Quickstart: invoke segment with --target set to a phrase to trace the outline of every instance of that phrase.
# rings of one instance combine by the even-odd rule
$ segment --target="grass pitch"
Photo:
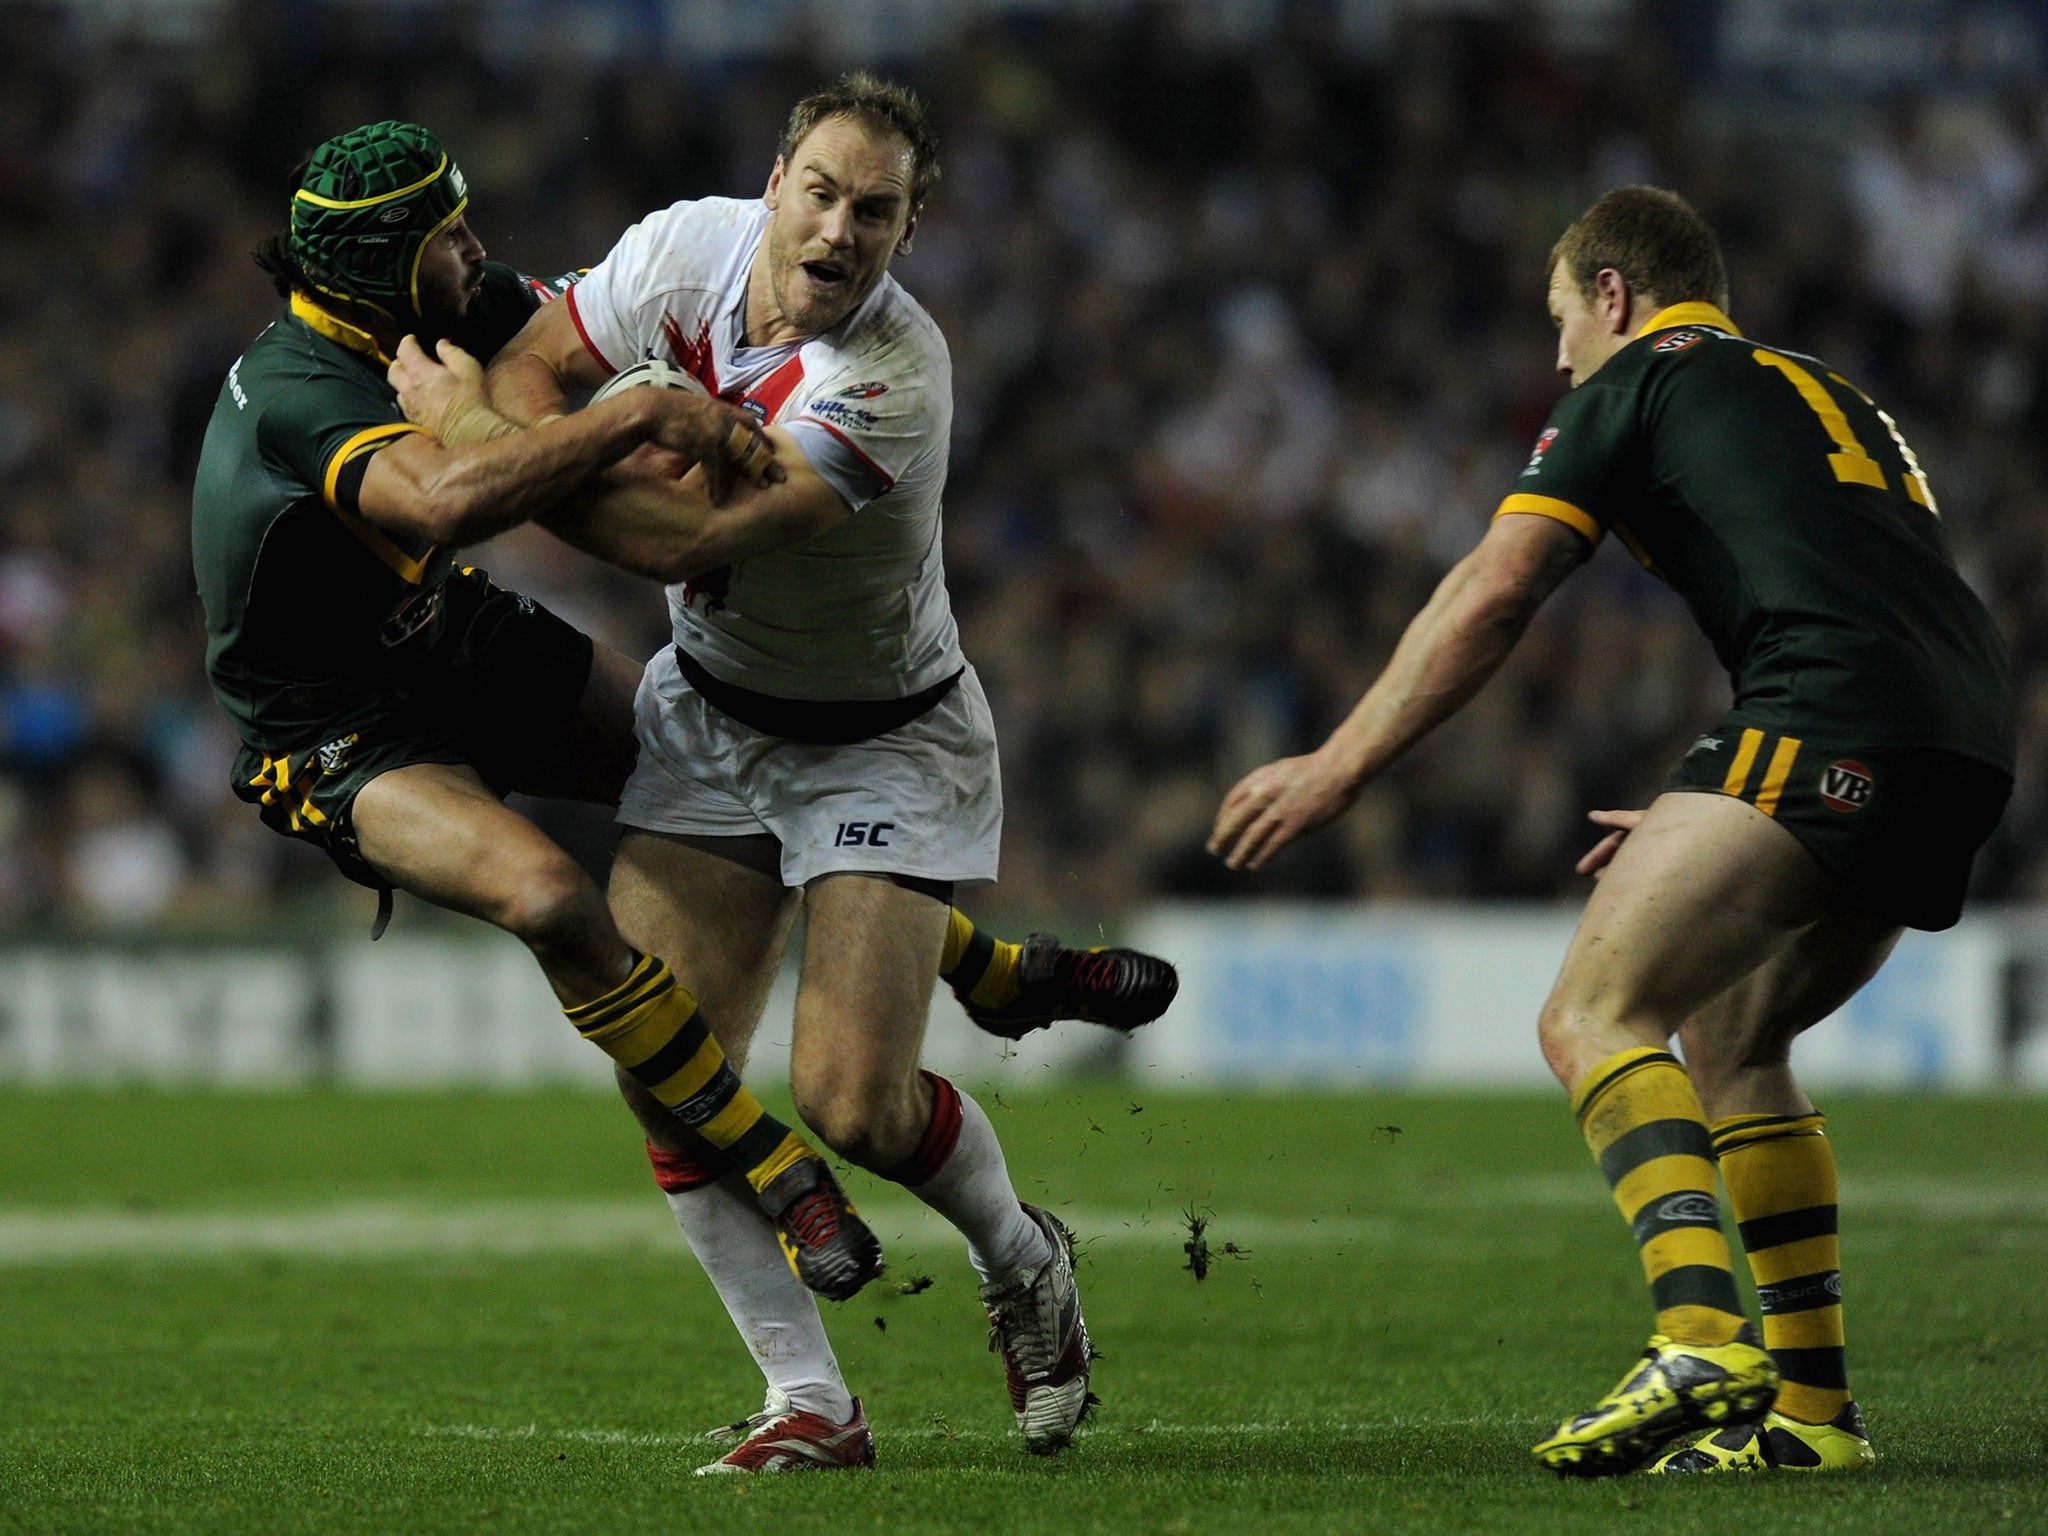
[[[882,1464],[873,1474],[745,1480],[689,1477],[714,1451],[697,1434],[759,1406],[759,1380],[667,1217],[622,1109],[597,1096],[0,1094],[0,1532],[166,1532],[956,1533],[1353,1532],[1645,1533],[2048,1532],[2048,1101],[1858,1098],[1827,1105],[1841,1167],[1851,1369],[1882,1459],[1864,1478],[1553,1481],[1529,1460],[1528,1444],[1609,1387],[1642,1344],[1650,1320],[1635,1254],[1558,1097],[1178,1096],[1094,1086],[982,1097],[1005,1140],[1019,1191],[1062,1212],[1078,1232],[1102,1409],[1072,1451],[1050,1461],[1021,1453],[960,1243],[893,1187],[848,1179],[890,1249],[890,1274],[829,1317],[847,1374],[874,1420]],[[1186,1269],[1189,1210],[1207,1222],[1208,1279]]]

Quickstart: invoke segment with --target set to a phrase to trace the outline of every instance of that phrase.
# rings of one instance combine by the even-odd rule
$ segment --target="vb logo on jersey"
[[[1539,437],[1526,467],[1519,477],[1526,477],[1538,471],[1547,452],[1559,436],[1559,429],[1550,426],[1544,430]]]
[[[1838,812],[1853,813],[1868,803],[1874,788],[1874,781],[1869,769],[1861,763],[1851,760],[1838,760],[1824,769],[1820,781],[1820,797],[1827,807]]]
[[[838,397],[846,399],[872,399],[886,393],[889,387],[887,383],[879,381],[865,381],[848,386],[837,393]]]
[[[1673,353],[1687,349],[1704,339],[1704,333],[1691,330],[1679,330],[1666,335],[1653,344],[1653,352],[1662,354]]]

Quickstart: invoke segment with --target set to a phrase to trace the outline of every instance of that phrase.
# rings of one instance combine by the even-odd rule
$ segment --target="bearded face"
[[[756,310],[750,302],[749,339],[757,344],[819,334],[838,324],[876,288],[896,253],[908,250],[916,219],[911,202],[912,150],[900,133],[872,128],[850,117],[835,117],[820,123],[796,146],[788,162],[778,159],[764,198],[771,214],[762,255],[772,314],[762,314],[771,334],[753,335]]]

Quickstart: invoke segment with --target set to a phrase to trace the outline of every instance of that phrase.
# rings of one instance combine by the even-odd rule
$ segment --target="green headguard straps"
[[[395,310],[419,315],[418,271],[425,245],[463,212],[468,200],[463,175],[428,130],[413,124],[388,120],[349,131],[325,142],[315,151],[291,205],[290,251],[315,286],[334,297],[365,304],[389,314]]]

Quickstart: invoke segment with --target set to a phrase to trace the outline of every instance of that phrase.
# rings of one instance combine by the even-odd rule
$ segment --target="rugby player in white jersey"
[[[491,367],[492,406],[528,423],[563,409],[564,396],[651,356],[672,363],[764,422],[787,479],[706,519],[695,579],[669,588],[675,644],[651,661],[638,694],[639,763],[625,794],[610,898],[624,933],[691,979],[730,1056],[743,1060],[800,900],[807,932],[794,1024],[791,1079],[801,1115],[840,1155],[906,1187],[963,1232],[1004,1357],[1012,1405],[1029,1450],[1059,1451],[1089,1407],[1089,1349],[1072,1270],[1072,1237],[1053,1216],[1018,1201],[989,1120],[972,1099],[918,1064],[934,973],[956,960],[951,885],[996,877],[1002,806],[992,719],[979,681],[963,657],[942,574],[939,521],[951,416],[950,359],[938,327],[887,271],[910,244],[937,162],[921,104],[904,89],[854,74],[794,108],[762,198],[681,202],[636,224],[562,303],[543,308]],[[871,1465],[874,1447],[860,1406],[844,1384],[811,1295],[794,1281],[771,1230],[715,1152],[626,1083],[677,1218],[769,1382],[764,1412],[732,1428],[740,1444],[704,1472]],[[1117,951],[1109,985],[1146,986]],[[643,492],[692,495],[696,474]]]

